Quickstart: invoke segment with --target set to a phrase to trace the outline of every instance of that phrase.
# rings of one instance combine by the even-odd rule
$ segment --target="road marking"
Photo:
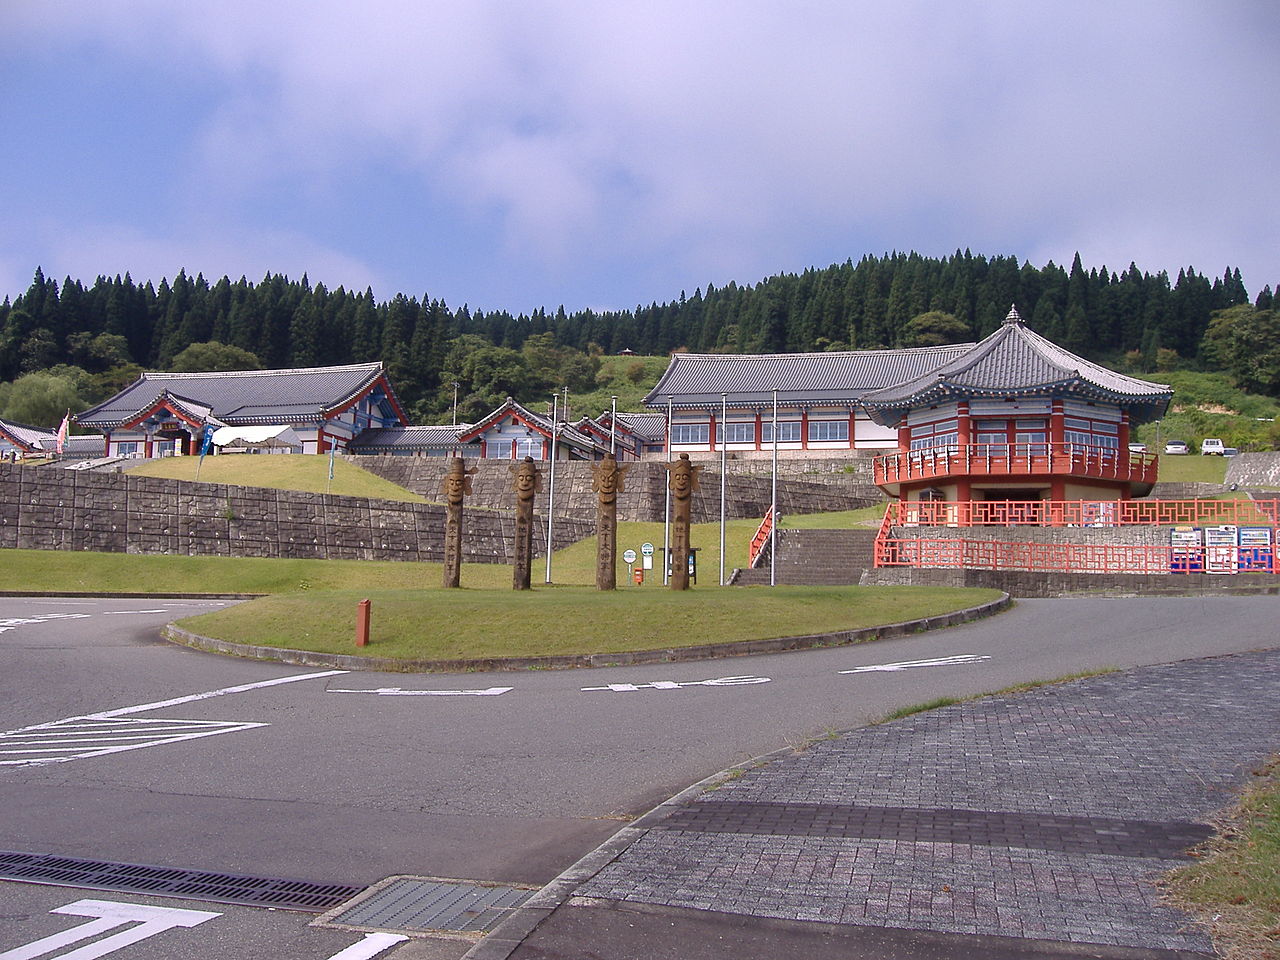
[[[272,686],[344,674],[350,671],[340,670],[332,670],[302,675],[296,675],[223,688],[198,694],[107,711],[98,712],[74,719],[101,719],[164,708]]]
[[[82,759],[262,727],[266,723],[198,720],[154,720],[131,718],[110,718],[89,722],[68,720],[0,735],[0,765],[34,766]]]
[[[234,686],[178,698],[127,707],[33,725],[0,733],[0,757],[9,756],[13,759],[0,759],[0,765],[32,765],[68,761],[260,727],[268,724],[252,722],[157,719],[118,721],[120,717],[217,697],[311,679],[343,674],[348,671],[336,670],[279,678]],[[83,746],[70,746],[79,741]]]
[[[330,688],[328,692],[333,693],[344,693],[373,694],[383,696],[497,696],[512,691],[513,687],[492,687],[484,689],[442,690],[407,690],[397,687],[383,687],[385,688],[362,689]]]
[[[0,633],[7,632],[23,625],[33,625],[57,620],[90,618],[91,614],[73,613],[46,613],[27,618],[0,618]]]
[[[950,657],[934,659],[870,665],[839,671],[840,674],[852,674],[870,672],[892,672],[915,668],[969,664],[990,660],[991,656],[981,655],[958,655]]]
[[[771,678],[748,676],[732,676],[720,678],[686,682],[656,681],[638,684],[624,683],[612,683],[602,686],[579,688],[583,691],[633,692],[644,689],[671,690],[688,687],[705,686],[712,687],[746,685],[770,682]]]
[[[130,923],[139,925],[57,956],[57,960],[92,960],[176,927],[193,927],[223,915],[219,913],[119,902],[85,899],[54,909],[52,913],[94,918],[89,922],[16,948],[0,953],[0,960],[31,960]]]
[[[350,946],[331,956],[328,960],[368,960],[392,946],[409,939],[406,935],[382,933],[371,933],[366,935],[364,939]]]
[[[121,615],[165,613],[170,612],[166,609],[161,608],[159,609],[125,610],[111,611],[104,611],[101,615]]]

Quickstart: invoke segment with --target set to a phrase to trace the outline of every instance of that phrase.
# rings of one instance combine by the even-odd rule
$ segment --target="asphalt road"
[[[218,602],[0,598],[0,730],[14,732],[0,742],[0,849],[356,884],[407,874],[542,884],[637,814],[705,776],[773,749],[865,723],[897,707],[1101,667],[1121,667],[1276,646],[1275,601],[1272,597],[1028,600],[996,618],[936,632],[849,647],[758,657],[600,670],[451,675],[337,673],[220,657],[168,645],[157,638],[160,624]]]

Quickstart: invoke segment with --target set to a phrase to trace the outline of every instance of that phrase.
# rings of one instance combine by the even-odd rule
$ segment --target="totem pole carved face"
[[[669,475],[669,487],[675,500],[686,500],[690,498],[693,491],[698,489],[697,473],[702,469],[691,464],[687,453],[682,453],[677,460],[666,465]]]
[[[624,480],[627,466],[619,466],[614,455],[610,454],[602,460],[592,464],[593,477],[591,489],[599,494],[599,499],[602,504],[611,504],[616,501],[617,493],[624,489]]]
[[[513,465],[509,468],[514,478],[513,486],[518,500],[523,502],[532,501],[536,492],[541,490],[540,473],[531,457],[526,456],[519,464]]]
[[[447,473],[443,481],[443,491],[446,501],[450,505],[458,505],[462,503],[465,496],[472,494],[472,487],[471,476],[477,472],[477,468],[466,469],[464,460],[460,458],[452,458],[449,464]]]

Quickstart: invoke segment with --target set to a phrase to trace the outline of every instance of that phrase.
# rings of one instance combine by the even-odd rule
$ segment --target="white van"
[[[1221,456],[1224,454],[1225,446],[1223,440],[1219,438],[1205,438],[1201,444],[1201,455],[1216,455]]]

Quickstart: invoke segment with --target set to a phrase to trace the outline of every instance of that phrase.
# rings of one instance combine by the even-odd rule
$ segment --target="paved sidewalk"
[[[513,952],[516,958],[806,957],[1181,957],[1213,955],[1204,930],[1161,902],[1151,880],[1185,860],[1183,850],[1209,835],[1208,819],[1232,798],[1260,760],[1280,749],[1280,649],[1137,669],[944,708],[849,733],[754,769],[684,804],[664,807],[638,839],[575,890],[575,896],[545,919]]]

